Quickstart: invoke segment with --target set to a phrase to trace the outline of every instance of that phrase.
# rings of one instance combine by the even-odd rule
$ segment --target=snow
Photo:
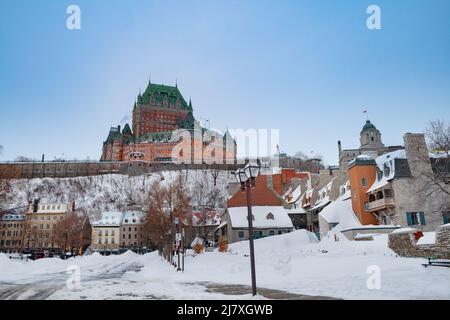
[[[347,228],[357,227],[361,226],[360,222],[354,213],[352,207],[351,199],[347,198],[347,194],[344,194],[335,201],[332,202],[322,210],[319,214],[319,216],[329,223],[337,223],[336,230],[343,230]]]
[[[333,178],[325,187],[321,188],[318,192],[318,197],[316,202],[313,207],[309,210],[314,210],[319,208],[325,206],[330,203],[330,199],[329,197],[331,190],[332,184],[335,178]]]
[[[234,177],[227,171],[220,171],[216,182],[217,186],[213,186],[213,178],[209,172],[200,170],[180,170],[178,171],[162,171],[140,176],[131,176],[116,174],[111,174],[96,176],[64,178],[51,178],[21,179],[11,180],[11,190],[4,196],[4,200],[0,205],[3,209],[28,206],[28,199],[40,198],[42,203],[68,203],[74,200],[77,209],[88,209],[96,215],[103,211],[122,211],[127,210],[127,204],[131,203],[137,206],[144,206],[154,183],[159,182],[163,187],[179,178],[186,182],[186,190],[191,194],[200,181],[206,193],[217,190],[221,202],[219,206],[226,202],[228,195],[228,183],[234,181]]]
[[[207,212],[206,212],[204,217],[203,214],[199,211],[193,211],[192,216],[192,222],[193,226],[219,226],[219,225],[221,221],[221,214],[222,210],[211,210]]]
[[[372,186],[367,190],[367,194],[383,187],[389,183],[393,179],[395,175],[395,164],[394,159],[406,159],[406,155],[405,150],[397,150],[380,156],[375,159],[378,169],[384,174],[380,180],[376,179]],[[385,176],[384,169],[385,164],[389,169],[389,174]]]
[[[333,237],[327,237],[319,243],[314,235],[305,230],[298,230],[291,233],[255,240],[256,278],[258,287],[282,290],[293,293],[349,299],[450,299],[450,271],[446,268],[423,268],[421,264],[427,261],[422,258],[405,258],[399,257],[387,247],[387,234],[376,236],[373,241],[347,241],[343,235],[336,242]],[[189,251],[185,259],[185,272],[178,272],[155,252],[140,256],[130,252],[117,256],[101,256],[97,254],[63,260],[52,258],[26,262],[10,260],[4,255],[0,254],[0,283],[51,283],[56,279],[60,279],[57,289],[48,299],[150,299],[154,298],[175,299],[250,299],[250,295],[228,295],[210,292],[205,288],[205,284],[212,283],[226,285],[251,285],[248,240],[229,245],[229,252],[223,253],[217,251],[194,255]],[[81,270],[81,288],[72,291],[64,285],[68,276],[66,272],[68,266],[78,266]],[[379,267],[381,280],[379,289],[368,289],[367,283],[371,275],[369,271],[374,266]],[[22,298],[32,295],[33,292],[24,292]],[[260,295],[255,299],[263,299]]]
[[[93,222],[92,223],[93,226],[120,226],[124,214],[121,212],[102,212],[101,215],[101,219]]]
[[[392,233],[396,234],[409,233],[413,232],[417,232],[419,230],[412,228],[407,227],[403,228],[400,228],[393,231]]]
[[[139,211],[127,211],[123,213],[122,225],[123,224],[140,224],[144,216],[143,212]]]
[[[419,245],[424,245],[435,244],[436,242],[436,232],[424,232],[422,237],[418,240],[416,244]]]
[[[369,233],[365,234],[361,233],[357,233],[354,238],[355,239],[365,239],[371,237],[378,236],[381,234],[377,233]]]
[[[293,228],[293,224],[286,211],[282,206],[252,206],[252,213],[254,217],[253,224],[253,228],[269,228],[273,227],[280,228]],[[247,228],[248,224],[247,215],[248,217],[247,207],[231,207],[227,209],[231,220],[231,224],[233,228]],[[273,215],[273,219],[268,219],[268,215],[271,213]]]
[[[292,187],[285,193],[284,198],[288,203],[293,203],[297,202],[302,193],[302,189],[301,185],[296,186],[298,187],[292,188]]]

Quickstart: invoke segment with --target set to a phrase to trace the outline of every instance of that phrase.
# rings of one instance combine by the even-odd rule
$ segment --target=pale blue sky
[[[313,151],[323,155],[327,163],[337,163],[337,140],[341,139],[344,148],[358,147],[360,130],[365,120],[362,110],[367,107],[370,118],[381,131],[385,144],[402,144],[402,133],[423,131],[426,121],[437,118],[450,119],[450,2],[446,0],[422,1],[401,0],[391,1],[324,0],[298,1],[231,0],[227,1],[188,1],[101,0],[43,1],[2,0],[0,12],[0,143],[4,148],[0,160],[12,160],[19,154],[39,158],[43,152],[49,160],[64,153],[67,158],[99,159],[102,145],[110,126],[119,124],[125,116],[130,116],[133,102],[140,89],[144,90],[150,73],[153,82],[174,85],[177,78],[179,88],[186,99],[192,98],[195,117],[208,120],[213,128],[280,128],[281,149],[289,153]],[[369,31],[366,26],[366,9],[371,3],[381,6],[382,30]],[[69,31],[66,27],[66,7],[75,3],[81,7],[81,30]]]

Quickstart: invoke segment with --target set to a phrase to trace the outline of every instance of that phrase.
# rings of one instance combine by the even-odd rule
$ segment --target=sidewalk
[[[280,290],[271,289],[263,288],[257,288],[258,294],[268,299],[277,300],[340,300],[337,298],[322,296],[313,296],[297,294],[292,293]],[[243,285],[226,285],[218,284],[208,283],[203,285],[207,288],[207,292],[216,293],[220,293],[228,295],[238,295],[251,294],[251,287]]]

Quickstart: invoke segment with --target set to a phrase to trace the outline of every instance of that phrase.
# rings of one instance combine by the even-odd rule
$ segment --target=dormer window
[[[379,170],[377,170],[377,180],[380,181],[383,177],[383,171]]]
[[[274,215],[272,213],[268,213],[266,217],[267,220],[274,220]]]
[[[390,168],[385,164],[384,165],[384,176],[387,176],[385,177],[389,176],[390,172]]]

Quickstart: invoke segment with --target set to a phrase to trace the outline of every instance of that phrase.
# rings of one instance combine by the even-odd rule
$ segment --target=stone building
[[[223,135],[201,127],[194,117],[193,112],[192,102],[187,103],[177,87],[149,83],[143,94],[139,93],[137,100],[134,104],[132,114],[132,130],[127,123],[121,131],[121,126],[111,128],[107,137],[103,144],[101,161],[129,161],[136,160],[145,161],[176,162],[181,161],[190,163],[195,161],[218,163],[234,163],[236,156],[236,144],[228,131]]]
[[[70,203],[40,203],[36,200],[34,203],[30,204],[27,212],[25,213],[26,219],[23,230],[24,239],[23,242],[23,247],[33,251],[36,250],[43,250],[56,251],[60,249],[58,245],[53,240],[52,234],[56,224],[64,218],[66,214],[75,210],[75,206],[74,202]]]
[[[349,173],[352,190],[353,209],[359,216],[363,224],[376,223],[387,225],[413,226],[422,231],[432,231],[447,221],[450,208],[450,185],[442,182],[436,190],[431,192],[434,182],[430,183],[435,174],[436,168],[433,159],[435,155],[429,152],[423,134],[414,134],[408,133],[404,135],[405,149],[388,153],[372,159],[366,156],[361,156],[355,159],[350,165]],[[446,168],[450,174],[450,159]],[[362,215],[372,219],[361,219]]]
[[[22,247],[23,235],[23,231],[25,220],[25,215],[21,214],[9,213],[5,213],[0,219],[0,251],[9,251],[7,252],[16,251],[20,251]]]
[[[114,212],[102,212],[100,219],[92,222],[92,238],[91,247],[92,251],[110,254],[117,254],[125,250],[142,249],[142,247],[145,243],[145,239],[143,239],[142,224],[144,216],[143,212],[135,210],[136,211]]]
[[[91,247],[92,251],[96,252],[109,253],[119,253],[120,241],[120,234],[122,219],[124,214],[121,212],[102,212],[100,219],[91,223],[92,229],[92,236]]]
[[[142,225],[143,213],[140,211],[126,211],[123,215],[121,226],[120,238],[121,238],[120,246],[122,250],[138,248],[141,248],[143,244],[142,233]]]
[[[386,147],[383,143],[381,137],[381,133],[370,120],[367,120],[362,129],[360,133],[360,147],[356,149],[342,149],[341,141],[338,141],[339,165],[341,170],[345,170],[349,163],[358,156],[364,153],[371,153],[377,155],[381,155],[385,153],[394,151],[404,148],[401,146],[390,146]]]

